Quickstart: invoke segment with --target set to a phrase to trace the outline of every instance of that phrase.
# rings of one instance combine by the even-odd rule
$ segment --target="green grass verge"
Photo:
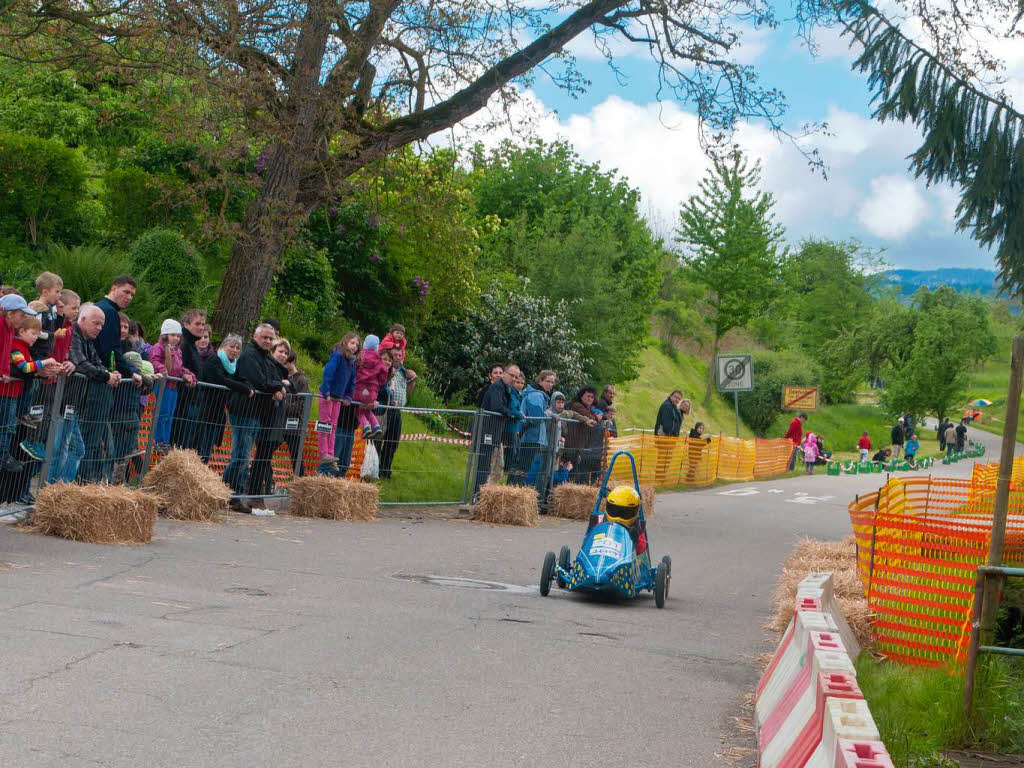
[[[637,379],[626,384],[617,385],[616,416],[620,432],[626,428],[653,429],[659,407],[672,390],[680,389],[693,405],[693,411],[685,418],[684,425],[686,432],[699,420],[707,424],[707,434],[723,433],[730,436],[736,434],[733,407],[715,392],[708,410],[701,405],[708,369],[706,363],[679,351],[674,359],[664,354],[657,339],[650,338],[648,346],[640,352],[641,373]],[[752,437],[752,432],[741,421],[740,436],[746,438]]]
[[[917,667],[877,659],[864,652],[857,663],[858,682],[878,727],[881,737],[898,768],[919,768],[949,765],[940,761],[939,752],[944,749],[975,748],[999,753],[1024,754],[1024,662],[1001,658],[984,659],[980,669],[972,724],[965,721],[962,709],[963,682],[961,677],[946,670]]]
[[[836,458],[853,458],[857,456],[857,442],[863,432],[867,431],[872,442],[872,453],[889,445],[892,424],[876,406],[869,404],[842,404],[821,407],[810,414],[804,429],[824,436],[826,449],[834,452]],[[935,430],[924,428],[916,431],[920,442],[919,456],[938,456],[939,452]],[[769,436],[783,436],[793,416],[791,412],[781,414],[769,432]]]
[[[412,440],[400,442],[392,467],[392,477],[379,483],[382,502],[442,502],[457,503],[462,499],[469,446]],[[403,434],[415,434],[429,432],[426,424],[415,415],[405,414],[403,418]]]

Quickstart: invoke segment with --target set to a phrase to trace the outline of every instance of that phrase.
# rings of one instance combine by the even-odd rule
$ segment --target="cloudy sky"
[[[979,248],[968,235],[954,232],[953,216],[958,196],[952,188],[929,188],[907,173],[906,156],[920,143],[914,127],[871,120],[866,79],[850,71],[851,54],[839,38],[831,33],[818,37],[819,53],[813,58],[795,37],[793,28],[784,25],[775,31],[751,30],[744,40],[740,60],[757,66],[764,84],[782,89],[790,106],[785,124],[796,133],[805,122],[827,122],[831,135],[812,138],[827,166],[827,180],[809,169],[806,159],[791,143],[776,138],[763,125],[744,124],[737,141],[764,165],[764,184],[776,197],[778,215],[794,245],[803,237],[856,238],[868,245],[884,249],[884,258],[896,267],[926,268],[955,266],[993,268],[992,252]],[[649,217],[660,232],[674,225],[680,203],[693,193],[708,164],[698,144],[695,114],[689,105],[655,100],[655,70],[642,46],[615,45],[616,63],[627,79],[621,84],[588,35],[571,44],[580,69],[593,82],[586,94],[574,101],[541,74],[524,95],[524,109],[536,118],[533,130],[545,139],[566,138],[583,158],[620,171],[642,192]],[[1010,50],[1010,92],[1024,102],[1024,51]],[[488,144],[508,132],[498,131],[488,135]]]

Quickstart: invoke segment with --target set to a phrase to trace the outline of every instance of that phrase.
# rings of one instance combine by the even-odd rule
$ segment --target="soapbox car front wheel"
[[[663,560],[657,567],[655,579],[654,590],[655,603],[658,609],[663,608],[668,595],[670,579],[670,564]]]
[[[558,558],[558,564],[567,574],[570,570],[571,566],[571,549],[567,546],[563,545],[560,550]],[[567,585],[563,577],[556,572],[556,580],[559,587],[565,589]]]
[[[540,592],[541,596],[547,596],[550,591],[551,582],[554,576],[555,562],[556,562],[554,552],[548,552],[545,556],[543,563],[540,580]]]

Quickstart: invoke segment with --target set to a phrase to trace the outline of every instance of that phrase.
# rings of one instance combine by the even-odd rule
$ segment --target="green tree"
[[[2,233],[19,239],[34,248],[47,239],[78,242],[82,233],[81,208],[86,199],[86,167],[79,154],[58,142],[14,133],[0,134],[0,229]]]
[[[743,326],[770,306],[778,292],[786,251],[782,244],[784,229],[774,221],[772,194],[760,191],[760,163],[750,166],[740,152],[736,152],[729,163],[715,161],[712,169],[700,183],[699,192],[682,205],[676,241],[687,248],[684,258],[694,279],[706,289],[703,317],[712,335],[711,360],[718,354],[722,336],[731,329]],[[704,405],[709,406],[714,385],[714,364],[709,369]]]
[[[166,229],[154,229],[145,233],[133,242],[129,252],[135,271],[144,272],[148,282],[165,302],[164,311],[172,315],[191,307],[202,287],[203,275],[202,265],[194,249],[178,231]]]
[[[526,291],[534,295],[569,302],[574,325],[594,349],[589,375],[599,382],[627,381],[637,376],[639,353],[646,340],[660,277],[659,266],[663,250],[639,212],[640,194],[616,173],[582,161],[567,143],[535,141],[523,147],[507,143],[487,154],[478,145],[472,153],[473,169],[469,182],[480,218],[499,218],[501,227],[483,241],[479,267],[483,280],[498,279],[506,285],[517,285],[520,277],[527,277]]]
[[[941,419],[950,414],[964,399],[971,365],[992,355],[996,350],[996,340],[991,328],[988,311],[983,302],[976,298],[963,296],[951,289],[942,287],[934,291],[922,290],[915,294],[915,322],[912,336],[905,339],[907,350],[901,364],[894,368],[880,397],[880,404],[892,415],[908,412],[915,414],[931,414]]]
[[[821,384],[821,373],[815,362],[803,352],[795,349],[762,352],[754,356],[753,368],[754,390],[739,397],[739,407],[741,418],[758,436],[769,436],[768,431],[782,411],[782,390],[786,385],[815,386]]]

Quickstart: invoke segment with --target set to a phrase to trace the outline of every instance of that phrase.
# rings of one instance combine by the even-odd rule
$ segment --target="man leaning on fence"
[[[108,295],[94,305],[104,316],[102,326],[92,341],[102,366],[108,373],[107,381],[102,382],[97,378],[91,378],[88,384],[88,391],[80,413],[82,434],[85,446],[85,453],[80,470],[81,478],[87,482],[96,482],[106,478],[110,460],[124,458],[115,456],[109,421],[114,403],[114,393],[122,379],[132,379],[136,385],[141,385],[143,379],[129,364],[123,355],[120,333],[119,313],[127,307],[135,296],[137,282],[130,275],[120,275],[114,279]],[[73,389],[75,382],[68,382]]]
[[[500,443],[506,418],[510,417],[510,388],[515,378],[521,374],[517,364],[506,365],[501,376],[489,385],[481,402],[481,411],[477,416],[477,434],[474,440],[477,454],[476,474],[472,494],[474,502],[481,486],[486,483],[491,470],[491,462],[495,447]]]
[[[170,435],[170,442],[172,446],[189,449],[198,448],[199,417],[202,407],[203,389],[193,386],[178,388],[178,397],[173,416]],[[180,346],[183,367],[199,376],[202,370],[203,362],[196,344],[206,331],[207,316],[205,311],[200,309],[190,309],[184,313],[181,319],[182,337]]]
[[[283,400],[284,391],[277,364],[272,360],[271,353],[277,334],[271,325],[264,323],[255,330],[253,338],[238,360],[235,371],[238,378],[256,394],[248,395],[241,392],[234,393],[229,400],[228,417],[231,428],[232,451],[230,460],[223,474],[223,480],[237,494],[244,494],[249,479],[252,448],[261,428],[269,428],[274,415],[274,401]]]

